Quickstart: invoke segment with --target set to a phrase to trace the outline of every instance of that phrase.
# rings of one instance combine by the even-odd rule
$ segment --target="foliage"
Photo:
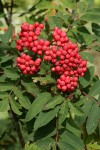
[[[38,147],[37,149],[37,145],[33,144],[26,143],[25,148],[25,150],[40,150]]]
[[[16,66],[16,62],[15,61],[19,54],[19,53],[15,48],[15,41],[19,37],[14,35],[16,26],[14,27],[11,23],[11,18],[8,17],[4,10],[6,6],[1,0],[0,8],[3,4],[4,9],[0,9],[0,17],[4,16],[6,22],[9,26],[7,31],[3,34],[0,34],[0,123],[0,150],[13,150],[23,149],[25,145],[25,150],[62,150],[66,149],[73,150],[100,150],[100,139],[99,141],[100,133],[100,81],[99,77],[95,75],[95,68],[94,59],[91,53],[95,51],[100,51],[99,47],[100,39],[100,8],[94,8],[94,0],[69,0],[71,1],[63,0],[36,0],[29,9],[24,9],[24,13],[20,11],[20,16],[25,16],[25,21],[29,23],[39,22],[45,23],[45,29],[41,32],[40,38],[51,40],[51,35],[50,33],[55,26],[57,26],[66,32],[69,39],[73,42],[78,44],[80,50],[79,53],[82,57],[88,61],[88,68],[86,73],[84,77],[80,77],[77,88],[73,92],[69,93],[65,93],[58,91],[55,85],[55,80],[57,77],[57,75],[51,75],[49,72],[51,67],[48,63],[42,62],[40,71],[33,75],[22,75]],[[18,9],[19,4],[15,2],[12,7],[13,7],[14,11]]]

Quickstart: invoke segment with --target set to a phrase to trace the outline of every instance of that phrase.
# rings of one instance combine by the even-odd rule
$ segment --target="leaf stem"
[[[56,139],[55,137],[56,145],[56,150],[58,146],[59,133],[59,120],[58,115],[57,113],[56,122]]]

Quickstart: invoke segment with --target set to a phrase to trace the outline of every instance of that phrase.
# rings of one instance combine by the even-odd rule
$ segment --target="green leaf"
[[[72,30],[67,33],[69,34],[70,38],[71,41],[76,43],[77,42],[81,44],[85,43],[85,39],[84,38],[83,33],[79,32],[76,28],[73,28]]]
[[[91,33],[85,33],[84,31],[84,27],[82,32],[81,30],[80,32],[80,28],[78,28],[77,34],[77,38],[82,38],[77,40],[81,40],[81,42],[84,42],[82,43],[88,46],[89,46],[93,43],[94,37],[94,35],[89,34]]]
[[[8,97],[8,93],[6,92],[0,92],[0,99],[3,99]]]
[[[54,126],[55,122],[54,124],[54,120],[51,121],[46,125],[40,128],[39,127],[36,131],[32,131],[34,132],[31,134],[32,138],[34,137],[35,141],[45,138],[52,137],[56,134],[56,126]]]
[[[100,150],[100,144],[95,143],[93,144],[89,144],[86,146],[95,150]]]
[[[5,77],[6,76],[2,75],[0,77],[0,84],[4,82],[5,82]]]
[[[9,104],[7,99],[3,99],[5,100],[0,101],[0,112],[3,112],[8,111],[9,107]]]
[[[71,18],[71,14],[62,14],[62,10],[61,13],[59,10],[56,14],[57,17],[64,21],[67,26],[68,24],[68,20],[70,16]]]
[[[14,26],[12,25],[10,25],[8,29],[5,33],[5,34],[2,35],[1,39],[3,43],[8,43],[12,36],[13,30],[14,30]]]
[[[82,140],[81,141],[81,136],[80,138],[76,136],[76,135],[71,133],[67,131],[65,131],[61,136],[61,140],[69,144],[77,150],[85,149],[84,148],[84,144]]]
[[[50,146],[55,143],[54,139],[52,138],[46,138],[36,141],[37,146],[40,148],[42,149],[40,150],[48,150],[52,147]]]
[[[3,22],[1,20],[0,22],[0,26],[3,26]]]
[[[97,127],[100,115],[100,109],[99,105],[95,103],[92,107],[92,108],[88,116],[87,122],[86,123],[86,127],[88,134],[92,134],[96,128]]]
[[[78,121],[76,121],[78,125],[82,126],[81,125],[85,122],[86,122],[86,120],[88,116],[90,113],[92,106],[94,103],[94,101],[92,99],[88,98],[86,97],[88,96],[85,96],[82,98],[84,101],[83,105],[82,103],[83,106],[81,108],[84,113],[84,115],[82,116],[78,116],[74,118]]]
[[[12,88],[15,86],[13,84],[4,82],[0,82],[0,92],[2,92],[12,90]]]
[[[69,116],[69,114],[68,110],[69,112],[68,103],[66,99],[60,106],[59,117],[59,126],[62,125],[62,124],[67,117]]]
[[[69,105],[71,116],[73,116],[74,118],[75,114],[77,116],[83,116],[84,114],[82,110],[80,108],[73,105],[69,102]]]
[[[97,46],[93,46],[92,49],[96,51],[100,52],[100,46],[99,45]]]
[[[75,5],[75,2],[73,1],[62,0],[60,1],[62,6],[65,8],[68,7],[66,8],[74,9]]]
[[[95,23],[92,23],[92,30],[96,35],[100,36],[100,25]]]
[[[95,23],[100,23],[100,8],[96,8],[94,9],[90,10],[92,11],[88,11],[79,19],[85,20],[83,21],[87,21],[90,22],[88,21]]]
[[[82,87],[84,88],[88,86],[92,80],[94,76],[94,66],[90,66],[92,67],[88,67],[86,72],[84,76],[85,77],[79,77],[79,80]]]
[[[46,73],[49,69],[50,71],[50,64],[47,63],[43,61],[41,64],[41,68],[39,72],[37,73],[41,75],[47,74]],[[44,37],[46,36],[45,34]],[[41,38],[43,38],[42,36]]]
[[[75,148],[70,144],[65,141],[59,140],[58,145],[58,146],[60,149],[61,150],[78,150]]]
[[[100,92],[100,80],[98,80],[98,82],[97,80],[91,88],[89,92],[89,95],[96,97],[97,96],[99,96]],[[98,98],[99,97],[97,97],[97,98]]]
[[[12,47],[5,43],[0,43],[0,50],[4,50],[2,51],[6,50],[11,51],[15,53],[17,53],[16,49]],[[6,54],[6,56],[7,56],[7,55]]]
[[[59,110],[59,107],[55,107],[54,109],[47,112],[40,112],[40,113],[37,118],[34,125],[34,130],[35,130],[49,123],[56,115]]]
[[[70,119],[71,120],[67,120],[66,123],[66,129],[74,134],[79,137],[81,137],[81,133],[80,129],[75,123],[75,121],[74,121]]]
[[[64,100],[60,107],[60,109],[59,114],[65,115],[63,114],[67,115],[68,111],[68,104],[67,100]]]
[[[20,91],[16,86],[13,91],[14,93],[18,98],[18,100],[22,107],[25,107],[23,108],[29,109],[31,104],[29,99],[27,98],[29,97],[24,96],[22,92],[23,91]]]
[[[64,96],[63,98],[61,95],[57,95],[52,98],[51,99],[44,107],[43,110],[47,110],[52,109],[57,105],[61,104],[64,100]]]
[[[33,82],[38,82],[39,81],[41,85],[45,85],[51,83],[55,83],[55,80],[49,75],[45,76],[47,77],[35,77],[31,78],[33,79]]]
[[[8,69],[4,69],[4,73],[6,77],[11,78],[13,80],[15,80],[19,78],[20,76],[17,71],[18,70],[14,69],[6,68]]]
[[[9,115],[7,111],[4,111],[4,112],[0,112],[0,120],[2,120],[2,123],[0,123],[0,127],[1,129],[0,129],[0,134],[1,134],[1,130],[3,131],[3,130],[6,130],[4,129],[4,126],[7,125],[4,123],[4,124],[2,124],[4,120],[6,122],[6,121],[9,122],[8,119],[9,118]],[[7,126],[6,126],[7,129]],[[3,126],[3,125],[5,125]],[[3,127],[3,128],[2,127]]]
[[[33,23],[33,19],[32,21],[29,17],[25,16],[25,19],[28,24],[32,24]]]
[[[53,17],[50,17],[49,22],[50,28],[52,29],[56,26],[58,26],[60,29],[62,27],[63,19],[62,21],[59,17],[55,16],[51,16]]]
[[[87,100],[84,104],[82,108],[83,112],[84,112],[84,116],[82,117],[85,117],[85,120],[86,118],[88,115],[89,114],[90,114],[91,109],[94,103],[95,102],[91,99],[86,98]]]
[[[35,96],[37,96],[40,92],[38,86],[35,86],[37,85],[31,82],[21,81],[22,85],[24,86],[28,93],[30,93]]]
[[[4,56],[3,56],[1,61],[0,62],[1,64],[13,59],[15,57],[10,55],[6,55]]]
[[[60,114],[59,117],[59,121],[58,125],[59,123],[59,128],[62,128],[62,125],[63,123],[67,118],[69,114],[63,114],[65,115]]]
[[[51,2],[45,0],[41,2],[36,5],[36,8],[40,10],[43,9],[50,9],[55,8],[54,4],[53,6]]]
[[[12,110],[18,115],[21,115],[23,113],[19,110],[20,108],[19,102],[18,104],[11,96],[10,98],[10,102]]]
[[[26,122],[27,122],[33,119],[38,113],[42,111],[43,107],[51,98],[51,97],[50,93],[45,92],[45,93],[38,94],[36,99],[34,100],[29,109],[29,110],[26,115],[26,120],[25,118]]]
[[[85,0],[80,0],[82,1],[78,1],[77,6],[77,11],[79,18],[81,16],[87,11],[88,7],[88,2]]]
[[[92,54],[88,52],[80,52],[80,56],[81,55],[83,59],[87,60],[90,64],[94,64],[94,59]]]
[[[40,147],[39,149],[35,143],[31,144],[28,142],[25,144],[25,150],[40,150]]]

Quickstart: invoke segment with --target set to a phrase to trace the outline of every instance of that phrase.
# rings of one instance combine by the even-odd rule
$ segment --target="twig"
[[[4,13],[5,15],[4,17],[7,25],[9,26],[10,25],[12,21],[12,17],[13,11],[14,0],[11,0],[10,10],[9,11],[8,4],[7,2],[6,7],[6,8],[8,16],[7,18],[5,13],[4,10],[4,6],[1,0],[0,1],[0,12]]]
[[[19,140],[20,143],[22,148],[24,148],[25,144],[25,142],[22,134],[21,131],[18,118],[17,117],[17,116],[13,111],[11,107],[11,104],[10,107],[10,111],[12,116],[13,122],[17,132]]]
[[[80,89],[79,85],[78,86],[79,91],[80,90],[81,94],[85,95],[87,98],[91,99],[99,105],[100,105],[100,102],[99,102],[92,96],[86,93]]]
[[[19,79],[14,86],[10,92],[8,96],[8,100],[9,98],[12,93],[14,89],[20,81],[20,79]]]
[[[82,91],[81,91],[84,95],[91,99],[95,102],[100,105],[100,102],[99,102],[92,96]]]
[[[2,1],[0,0],[0,12],[5,14],[4,11],[4,7]],[[9,21],[7,17],[5,16],[7,15],[4,15],[4,19],[5,19],[7,25],[9,26]]]

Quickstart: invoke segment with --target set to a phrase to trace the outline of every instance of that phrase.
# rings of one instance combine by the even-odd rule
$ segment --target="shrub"
[[[0,126],[1,139],[0,146],[9,149],[20,149],[25,147],[25,150],[62,150],[66,149],[73,150],[87,150],[100,149],[99,135],[100,121],[100,81],[98,76],[94,74],[95,68],[94,59],[91,51],[99,51],[99,39],[100,31],[99,23],[100,19],[99,12],[99,8],[94,8],[92,1],[73,1],[69,2],[63,0],[58,2],[56,1],[39,1],[35,3],[33,8],[29,9],[30,13],[29,19],[26,16],[26,22],[22,23],[19,33],[14,36],[14,26],[11,24],[6,32],[0,35],[0,51],[1,49],[0,58],[0,113],[6,115]],[[21,147],[17,144],[18,138],[20,143]],[[5,143],[6,139],[10,142]]]

